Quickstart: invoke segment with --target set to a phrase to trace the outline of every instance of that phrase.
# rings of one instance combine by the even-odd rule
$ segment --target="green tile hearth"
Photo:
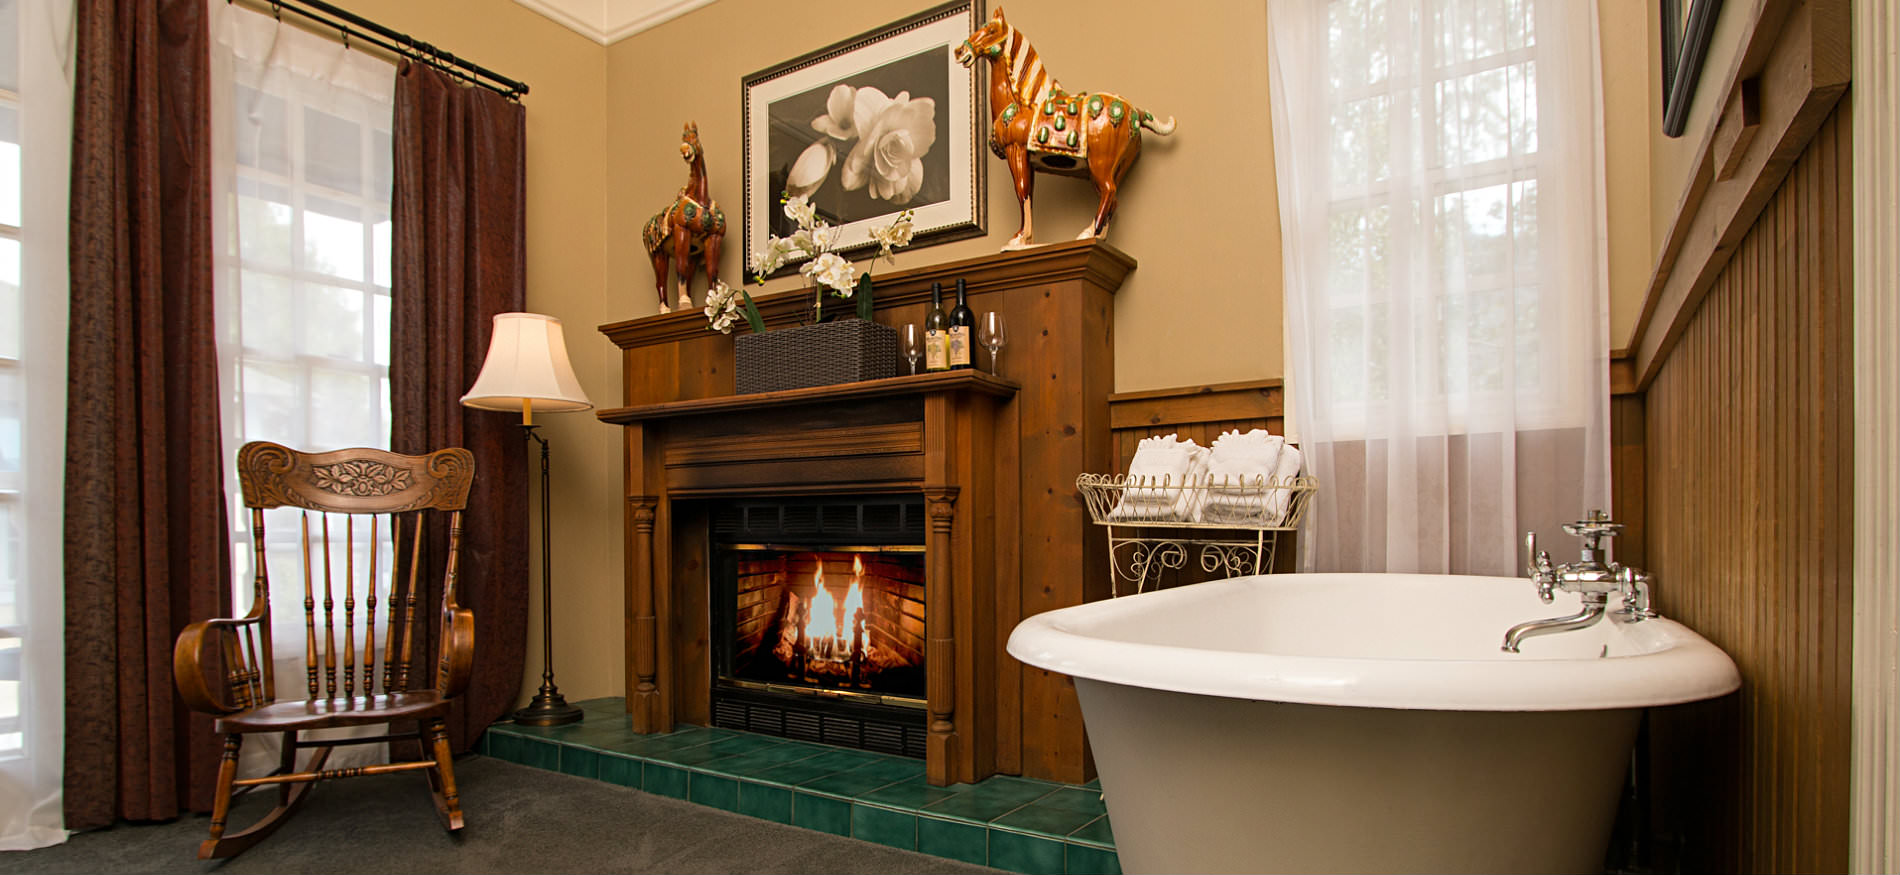
[[[978,783],[936,787],[926,783],[922,760],[715,728],[683,726],[670,733],[643,735],[633,732],[622,698],[603,698],[577,702],[585,717],[578,723],[555,727],[530,727],[498,722],[485,733],[477,750],[499,759],[613,783],[771,821],[1022,873],[1119,875],[1120,868],[1098,782],[1078,786],[1000,775]]]

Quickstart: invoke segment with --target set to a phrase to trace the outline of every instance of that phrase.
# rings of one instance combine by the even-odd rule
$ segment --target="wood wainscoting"
[[[1688,196],[1659,267],[1612,405],[1617,516],[1635,524],[1637,538],[1619,541],[1618,558],[1654,572],[1658,610],[1700,632],[1734,658],[1744,679],[1741,692],[1715,701],[1653,709],[1649,720],[1650,825],[1661,841],[1647,866],[1657,871],[1804,872],[1847,871],[1850,847],[1853,585],[1852,119],[1838,47],[1846,41],[1844,5],[1830,0],[1788,3],[1764,2],[1735,81],[1762,80],[1763,124],[1736,179],[1701,182],[1707,193]]]
[[[1208,447],[1223,431],[1262,428],[1273,434],[1284,434],[1284,403],[1283,380],[1277,378],[1167,389],[1117,393],[1108,396],[1112,451],[1117,462],[1116,473],[1125,473],[1140,440],[1150,436],[1173,433]]]

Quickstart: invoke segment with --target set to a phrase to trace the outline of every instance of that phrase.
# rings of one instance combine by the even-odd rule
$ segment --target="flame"
[[[813,580],[815,593],[810,603],[804,629],[809,645],[815,653],[841,653],[850,651],[852,637],[863,608],[861,578],[864,570],[860,559],[853,557],[853,577],[841,604],[825,586],[822,560],[815,571]]]
[[[815,593],[810,606],[806,629],[807,639],[830,638],[834,639],[840,637],[838,617],[839,612],[832,596],[824,583],[822,561],[814,575]]]
[[[844,628],[845,622],[855,623],[863,608],[862,591],[860,581],[864,571],[860,558],[853,556],[853,578],[850,585],[840,613],[840,629]]]

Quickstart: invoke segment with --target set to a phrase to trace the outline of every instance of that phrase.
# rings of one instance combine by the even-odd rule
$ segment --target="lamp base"
[[[545,684],[527,706],[514,712],[513,718],[515,723],[523,725],[546,726],[562,725],[580,721],[584,713],[579,707],[568,704],[558,690]]]

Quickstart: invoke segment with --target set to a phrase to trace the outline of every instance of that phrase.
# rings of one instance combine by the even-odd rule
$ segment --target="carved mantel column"
[[[958,753],[958,735],[956,727],[956,650],[953,606],[954,572],[952,535],[959,489],[954,486],[926,486],[924,490],[929,528],[926,537],[928,576],[926,583],[927,703],[930,716],[928,727],[926,769],[929,781],[940,786],[951,783],[957,771]]]
[[[643,733],[670,730],[661,724],[661,701],[657,681],[657,664],[658,631],[655,611],[654,572],[652,561],[658,497],[636,495],[628,497],[627,515],[633,533],[627,558],[628,566],[626,577],[628,582],[627,625],[630,638],[628,676],[629,681],[628,706],[634,731]]]

